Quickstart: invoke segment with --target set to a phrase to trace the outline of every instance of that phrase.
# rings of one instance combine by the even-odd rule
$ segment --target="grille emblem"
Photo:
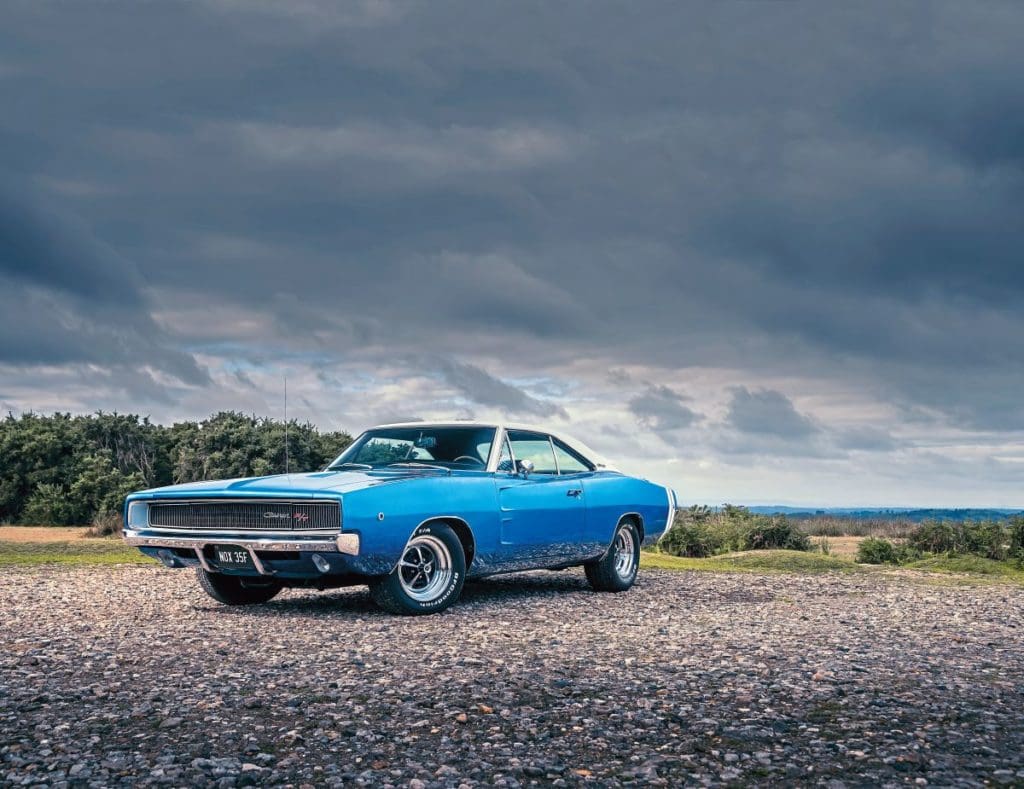
[[[289,514],[269,511],[263,513],[263,519],[288,519],[290,518]]]
[[[297,512],[292,517],[297,521],[302,522],[306,522],[310,519],[308,513],[302,512]]]

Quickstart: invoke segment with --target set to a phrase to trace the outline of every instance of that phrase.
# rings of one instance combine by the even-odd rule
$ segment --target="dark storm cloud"
[[[818,427],[807,417],[798,412],[790,399],[780,392],[768,389],[756,389],[752,391],[744,387],[734,387],[728,409],[727,423],[732,427],[744,433],[767,435],[788,439],[803,439],[819,431]]]
[[[579,358],[599,358],[608,365],[723,366],[749,373],[807,374],[843,381],[965,427],[1024,428],[1024,410],[990,388],[961,382],[992,380],[1006,393],[1024,388],[1023,192],[1020,73],[1024,72],[1024,14],[1015,3],[797,4],[654,3],[647,6],[460,3],[284,6],[211,1],[186,6],[25,4],[5,7],[0,32],[0,100],[13,110],[0,119],[0,167],[36,182],[138,270],[121,270],[113,257],[92,254],[95,297],[119,305],[145,287],[215,313],[228,306],[273,320],[274,331],[248,340],[270,357],[282,347],[338,356],[363,346],[493,358],[550,371]],[[115,344],[106,318],[83,332],[71,327],[53,341],[24,314],[19,363],[88,356]],[[443,374],[472,400],[523,413],[553,413],[547,404],[470,365],[452,362]],[[746,389],[732,398],[739,427],[814,432],[782,395]],[[12,282],[77,304],[68,258],[4,268]],[[632,406],[645,418],[685,422],[687,407],[651,390]],[[191,350],[219,348],[216,325],[197,322],[189,336]],[[136,357],[165,342],[150,325],[141,344],[116,352]],[[11,296],[23,313],[47,309]],[[181,356],[177,376],[198,375]]]
[[[0,347],[0,362],[18,365],[87,363],[119,368],[148,365],[186,384],[205,384],[209,378],[190,355],[171,348],[149,315],[139,272],[110,249],[96,241],[78,221],[26,205],[24,194],[18,200],[0,195],[0,332],[4,340]],[[134,376],[139,391],[155,392],[150,374],[139,369]]]
[[[651,385],[642,393],[629,400],[628,408],[637,418],[641,425],[656,431],[668,431],[686,429],[701,419],[701,415],[684,405],[688,398],[663,385]]]
[[[536,398],[521,389],[498,378],[474,365],[443,359],[438,361],[439,372],[444,379],[470,400],[481,405],[496,407],[509,414],[516,415],[529,415],[545,417],[556,416],[567,418],[565,410],[553,402]]]

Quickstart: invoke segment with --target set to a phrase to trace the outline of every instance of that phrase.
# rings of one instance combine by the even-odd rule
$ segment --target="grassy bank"
[[[779,573],[801,574],[842,573],[871,573],[893,575],[906,575],[908,571],[924,580],[944,585],[948,583],[983,584],[1000,583],[1024,585],[1024,571],[1013,562],[991,560],[973,556],[936,556],[899,567],[857,564],[851,555],[841,556],[799,551],[770,550],[735,553],[706,558],[687,558],[646,551],[641,555],[641,566],[645,568],[686,571],[774,574]]]
[[[659,553],[645,552],[641,554],[641,567],[661,569],[724,572],[778,573],[865,572],[863,567],[839,558],[816,553],[786,550],[765,550],[728,554],[706,558],[695,558],[677,557]]]
[[[151,559],[144,556],[136,549],[127,547],[119,538],[92,538],[84,536],[84,529],[72,527],[0,527],[0,566],[24,566],[54,564],[67,565],[94,565],[136,563],[153,563]]]

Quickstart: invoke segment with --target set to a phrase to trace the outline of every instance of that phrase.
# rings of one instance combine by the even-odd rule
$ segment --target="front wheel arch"
[[[410,542],[422,527],[437,524],[448,526],[454,531],[462,546],[467,572],[470,567],[475,555],[475,538],[471,528],[465,520],[456,516],[445,515],[443,516],[433,516],[419,523],[411,532],[402,550],[402,554]],[[394,566],[397,566],[397,559]]]

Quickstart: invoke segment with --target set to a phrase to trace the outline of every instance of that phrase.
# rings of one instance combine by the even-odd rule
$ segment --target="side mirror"
[[[527,459],[518,461],[518,468],[523,478],[527,478],[534,470],[535,466],[533,462]]]

